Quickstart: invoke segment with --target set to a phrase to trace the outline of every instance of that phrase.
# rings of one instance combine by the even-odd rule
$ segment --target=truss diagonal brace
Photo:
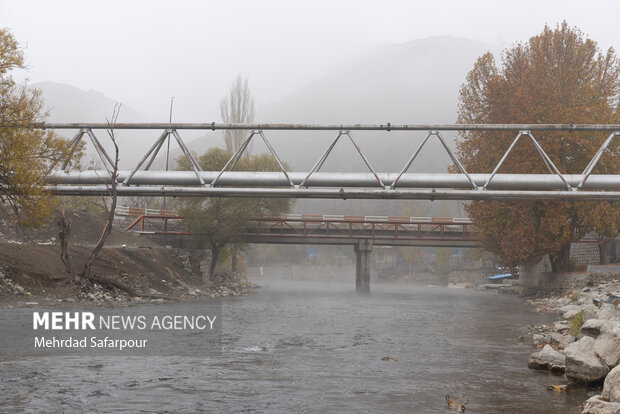
[[[192,168],[196,175],[201,185],[205,186],[205,182],[200,173],[202,171],[200,167],[185,145],[178,133],[175,129],[167,131],[174,136],[185,156],[188,160],[192,166]]]
[[[508,156],[519,140],[524,135],[528,137],[541,157],[547,168],[551,173],[557,174],[566,186],[568,190],[573,190],[573,189],[548,156],[533,136],[530,131],[523,130],[519,132],[511,144],[507,151],[506,151],[486,182],[483,186],[482,189],[486,190],[489,184],[505,161]]]
[[[615,136],[620,135],[620,131],[613,131],[608,137],[592,159],[582,173],[582,178],[581,182],[576,186],[579,191],[583,186],[598,163],[603,153],[608,147],[612,140]]]
[[[86,132],[91,140],[98,154],[104,165],[110,174],[114,165],[112,159],[106,151],[91,129],[87,129]],[[106,166],[106,159],[108,163]]]
[[[80,129],[72,139],[68,147],[69,152],[66,160],[63,164],[62,168],[64,171],[67,167],[77,147],[76,146],[81,139],[86,130]],[[45,175],[49,175],[55,167],[60,161],[59,159],[53,162],[50,166]]]
[[[249,144],[253,137],[257,132],[253,130],[248,136],[242,144],[226,163],[222,169],[209,185],[211,187],[215,187],[222,174],[227,170],[228,166],[232,163],[231,170],[237,165],[238,161]]]
[[[338,141],[341,136],[343,135],[343,131],[339,131],[338,135],[333,141],[327,149],[315,164],[307,175],[304,179],[300,184],[301,189],[302,188],[306,187],[307,182],[312,174],[318,171],[323,165],[325,161]]]
[[[539,152],[541,156],[546,162],[560,178],[566,186],[568,190],[573,190],[573,189],[563,176],[555,165],[537,141],[533,136],[530,131],[527,131],[527,134],[532,142],[535,146]]]
[[[368,168],[375,177],[379,185],[382,189],[386,189],[384,184],[378,175],[372,167],[367,159],[357,144],[353,139],[349,131],[346,131],[346,134],[362,158]]]
[[[283,164],[271,145],[264,134],[262,130],[258,132],[260,133],[259,134],[268,148],[272,155],[276,161],[278,163],[279,167],[285,176],[291,188],[294,188],[294,185],[288,174],[285,169]]]
[[[429,132],[426,137],[418,147],[416,150],[409,159],[399,174],[390,186],[391,190],[395,188],[397,183],[405,172],[407,171],[422,149],[428,140],[433,134]]]
[[[148,151],[137,165],[134,170],[133,169],[124,181],[123,185],[127,186],[132,178],[139,169],[149,157],[152,153],[151,163],[153,159],[154,159],[166,138],[168,137],[169,133],[168,131],[164,131]]]
[[[460,162],[454,155],[447,145],[439,132],[440,131],[432,131],[430,132],[437,136],[440,141],[450,157],[461,173],[463,173],[471,184],[473,189],[478,189],[478,187]]]

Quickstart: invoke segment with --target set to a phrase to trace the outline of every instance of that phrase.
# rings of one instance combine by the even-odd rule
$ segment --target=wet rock
[[[587,400],[587,401],[581,414],[620,414],[620,403],[616,402],[612,402],[606,401],[600,395],[596,395]]]
[[[565,363],[565,372],[568,379],[578,382],[587,383],[596,382],[602,380],[608,374],[609,370],[608,366],[601,360],[594,350],[594,346],[595,340],[589,336],[585,336],[578,341],[571,344],[564,350],[566,358]]]
[[[565,356],[551,347],[550,345],[545,345],[543,349],[530,355],[528,359],[528,367],[535,369],[547,370],[555,372],[564,372],[565,368]]]
[[[563,349],[572,343],[575,342],[576,338],[569,334],[561,334],[557,332],[554,332],[548,335],[548,339],[547,342],[551,344],[556,345],[559,349]]]

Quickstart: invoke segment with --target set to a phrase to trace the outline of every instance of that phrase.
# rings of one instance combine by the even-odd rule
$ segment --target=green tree
[[[32,128],[33,123],[45,121],[46,114],[40,92],[25,85],[17,85],[12,76],[14,70],[24,68],[24,53],[8,29],[0,29],[0,211],[4,214],[13,213],[22,225],[35,226],[43,223],[52,211],[54,200],[44,189],[44,177],[52,162],[68,156],[68,142],[51,132]],[[70,161],[77,161],[81,156],[81,151],[76,151]]]
[[[250,224],[248,219],[269,215],[275,216],[287,213],[291,207],[291,199],[257,199],[210,198],[206,199],[188,199],[183,201],[180,212],[190,224],[193,233],[199,236],[204,247],[211,251],[211,260],[209,272],[209,278],[214,279],[217,263],[229,247],[232,255],[231,272],[236,272],[236,255],[241,245],[240,234],[244,233]],[[269,154],[261,154],[241,159],[235,168],[240,171],[280,171],[278,164]],[[218,171],[222,169],[232,154],[227,150],[219,148],[212,148],[204,154],[196,160],[204,171]],[[190,164],[183,156],[177,159],[178,170],[190,170]]]
[[[571,28],[564,22],[553,29],[548,27],[525,43],[519,43],[504,52],[502,65],[498,68],[491,53],[481,56],[470,71],[460,92],[458,122],[464,123],[619,123],[620,63],[611,47],[605,54],[599,50],[595,42],[587,38],[576,28]],[[594,231],[605,236],[613,236],[619,228],[620,207],[605,203],[585,202],[549,202],[535,201],[493,202],[474,201],[465,208],[476,226],[483,246],[499,258],[502,264],[512,267],[521,264],[534,264],[548,253],[554,273],[570,269],[569,251],[571,243]],[[562,173],[580,174],[606,137],[605,133],[583,132],[542,132],[535,132],[536,138]],[[489,173],[514,139],[516,134],[482,131],[463,133],[458,149],[461,160],[470,173]],[[516,146],[503,165],[499,173],[548,173],[532,144],[523,138]],[[620,165],[620,142],[616,139],[598,165],[594,173],[605,174],[618,174]]]

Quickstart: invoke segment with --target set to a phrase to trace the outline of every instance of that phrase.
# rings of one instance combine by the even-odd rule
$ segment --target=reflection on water
[[[515,341],[523,325],[550,322],[555,317],[531,312],[517,298],[462,290],[374,285],[371,296],[359,296],[352,292],[353,284],[297,282],[269,282],[254,295],[226,299],[224,303],[223,354],[209,357],[75,357],[24,359],[0,363],[0,411],[39,410],[47,412],[56,410],[170,412],[219,412],[436,413],[448,412],[444,397],[444,384],[453,399],[467,395],[470,413],[577,413],[579,404],[586,398],[583,389],[565,395],[547,392],[543,384],[563,382],[563,378],[527,369],[527,357],[532,349]],[[385,356],[393,357],[398,361],[382,360]]]

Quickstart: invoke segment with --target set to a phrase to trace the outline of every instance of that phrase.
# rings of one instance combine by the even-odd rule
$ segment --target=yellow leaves
[[[51,162],[63,158],[69,157],[71,162],[77,161],[81,155],[80,148],[70,157],[66,141],[53,133],[29,128],[15,128],[8,125],[26,125],[43,120],[45,116],[44,106],[38,91],[30,89],[26,86],[16,86],[10,75],[11,70],[23,66],[23,54],[17,43],[8,30],[0,29],[0,190],[0,209],[8,209],[17,215],[22,225],[33,226],[41,224],[51,212],[55,202],[45,191],[43,179]]]
[[[567,389],[567,385],[545,385],[546,389],[550,391],[559,392],[557,393],[565,392]]]

